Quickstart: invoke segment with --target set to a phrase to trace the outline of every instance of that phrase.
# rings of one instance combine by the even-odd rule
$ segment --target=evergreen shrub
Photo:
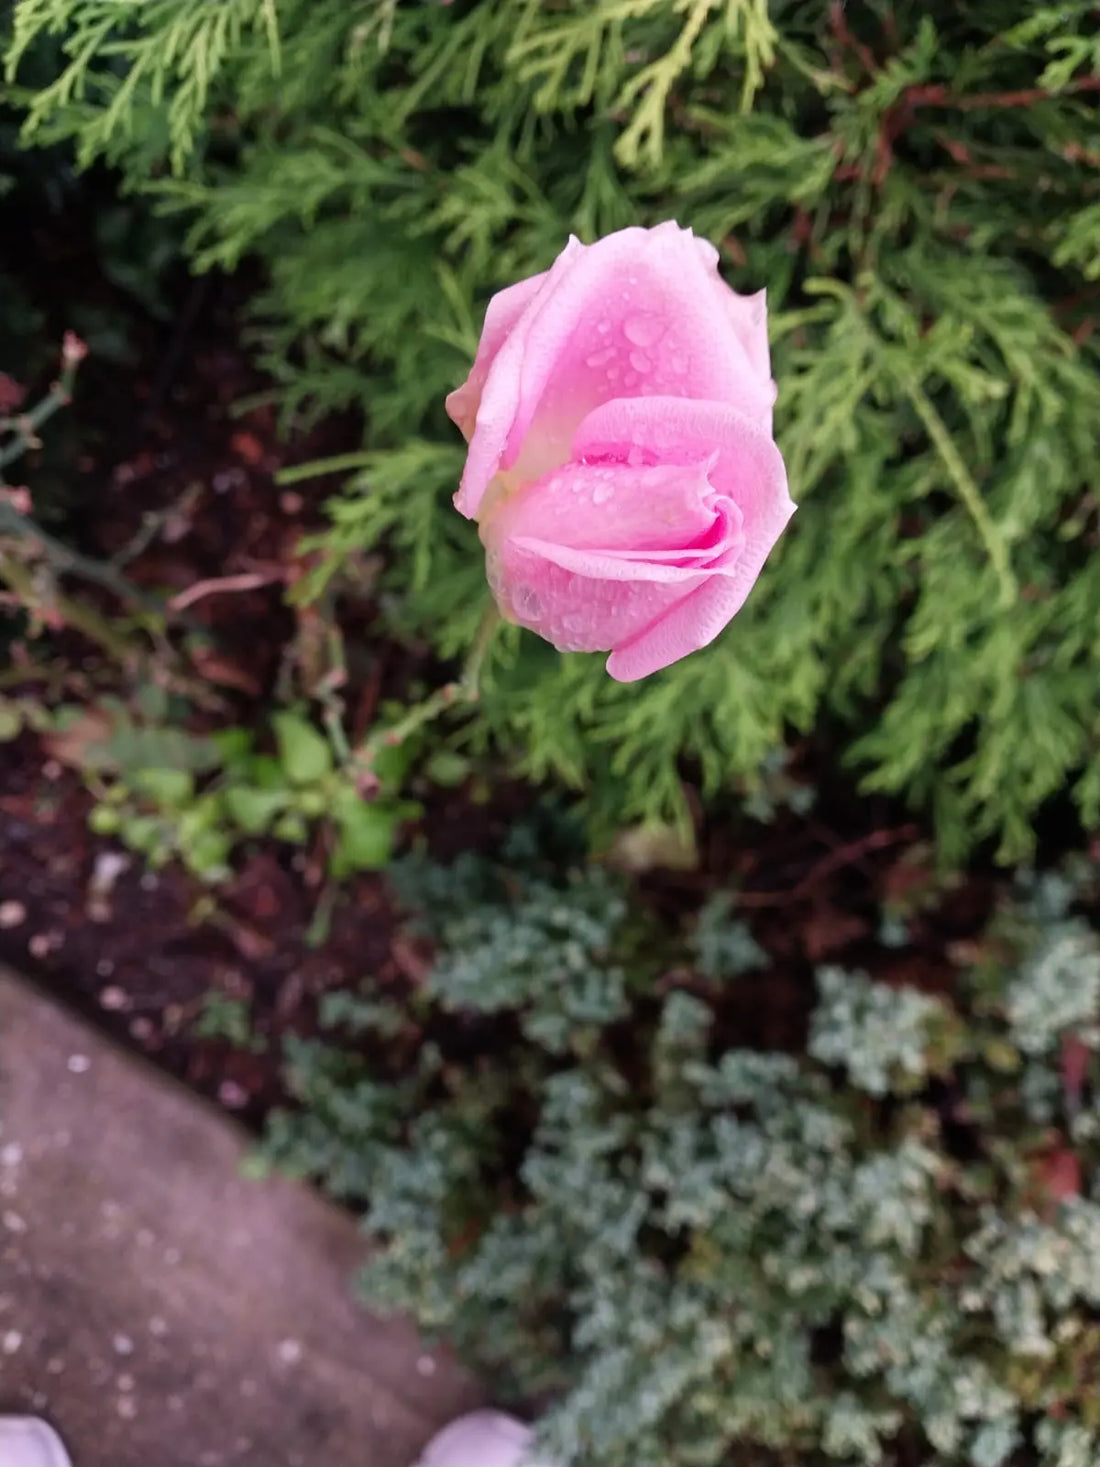
[[[488,1370],[497,1393],[546,1408],[546,1455],[566,1467],[711,1467],[769,1463],[990,1467],[1090,1467],[1100,1459],[1100,1275],[1100,933],[1074,905],[1097,868],[1023,882],[970,953],[952,997],[891,986],[834,966],[818,971],[805,1053],[751,1048],[745,1021],[789,975],[773,972],[730,904],[712,901],[684,933],[643,921],[628,888],[601,872],[525,866],[511,849],[508,872],[471,861],[399,871],[405,901],[425,911],[438,958],[410,1001],[336,993],[323,1003],[323,1037],[295,1045],[290,1071],[301,1108],[276,1117],[266,1143],[267,1162],[318,1179],[340,1198],[361,1205],[376,1249],[363,1281],[371,1305],[410,1311]]]
[[[26,113],[26,140],[71,143],[81,164],[105,159],[182,221],[196,269],[262,262],[266,282],[255,303],[254,338],[288,425],[351,405],[365,409],[364,450],[350,455],[310,594],[368,541],[388,543],[396,619],[453,655],[470,641],[485,593],[476,532],[448,509],[463,457],[441,399],[466,373],[490,291],[549,264],[571,230],[587,240],[622,226],[674,217],[719,244],[735,288],[769,288],[781,444],[801,512],[744,612],[714,646],[634,688],[613,685],[596,657],[560,656],[517,634],[499,651],[473,734],[496,739],[528,773],[595,785],[613,818],[677,813],[685,758],[707,792],[746,782],[791,732],[827,722],[872,788],[901,792],[933,809],[948,852],[991,837],[1006,860],[1029,850],[1035,810],[1068,789],[1087,824],[1100,815],[1100,585],[1095,468],[1100,333],[1093,330],[1100,261],[1099,38],[1092,1],[969,3],[935,0],[346,0],[16,0],[8,73]],[[23,84],[36,47],[53,39],[65,53],[50,80]]]

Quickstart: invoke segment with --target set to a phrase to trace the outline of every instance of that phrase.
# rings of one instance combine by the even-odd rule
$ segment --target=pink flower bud
[[[480,524],[490,586],[504,616],[532,630],[563,651],[609,651],[607,670],[614,679],[632,682],[711,642],[741,607],[793,511],[782,459],[771,435],[775,391],[770,372],[764,295],[738,296],[720,279],[715,248],[672,222],[653,229],[627,228],[586,248],[573,238],[549,271],[502,290],[489,303],[478,351],[467,381],[447,398],[447,409],[470,444],[456,508]]]

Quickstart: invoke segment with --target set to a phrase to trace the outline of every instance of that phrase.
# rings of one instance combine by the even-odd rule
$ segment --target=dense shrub
[[[271,1161],[318,1178],[340,1197],[366,1204],[366,1228],[380,1243],[363,1281],[373,1304],[409,1310],[488,1366],[498,1389],[552,1400],[547,1447],[565,1467],[715,1467],[715,1463],[775,1461],[1086,1467],[1100,1459],[1099,1172],[1100,934],[1071,909],[1088,871],[1026,883],[972,951],[954,999],[874,982],[860,972],[821,968],[804,1055],[745,1047],[746,1015],[767,1007],[776,974],[729,907],[711,903],[685,938],[642,922],[629,890],[599,871],[526,869],[511,851],[512,876],[473,862],[403,872],[405,899],[427,909],[440,956],[410,1005],[340,994],[327,1001],[328,1038],[297,1045],[291,1071],[303,1109],[276,1119],[266,1148]]]
[[[81,162],[106,159],[186,221],[197,267],[232,267],[251,254],[267,266],[254,335],[289,423],[350,403],[366,407],[366,447],[334,512],[313,589],[365,541],[388,539],[397,615],[453,654],[469,640],[480,610],[482,569],[474,532],[447,509],[462,458],[440,398],[465,373],[488,292],[549,262],[572,229],[584,237],[673,215],[718,243],[737,288],[769,287],[780,395],[778,424],[801,514],[738,623],[711,648],[636,688],[612,685],[596,657],[558,657],[529,638],[508,644],[479,714],[478,736],[496,735],[527,770],[595,784],[610,815],[664,815],[679,808],[679,759],[689,756],[709,791],[752,776],[785,734],[830,717],[849,729],[848,749],[873,787],[903,792],[933,807],[948,847],[995,836],[1006,858],[1029,848],[1032,812],[1065,787],[1090,823],[1100,811],[1096,696],[1100,574],[1093,475],[1100,333],[1091,329],[1099,250],[1096,26],[1090,0],[1051,5],[730,0],[454,0],[149,0],[17,0],[9,75],[21,80],[36,46],[52,34],[68,60],[23,95],[29,139],[71,141]]]

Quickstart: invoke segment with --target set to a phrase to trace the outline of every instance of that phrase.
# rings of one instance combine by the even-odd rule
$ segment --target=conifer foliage
[[[253,330],[288,425],[352,403],[366,408],[365,446],[334,506],[314,589],[365,542],[387,541],[400,616],[452,654],[470,640],[485,596],[475,531],[446,510],[462,458],[440,400],[465,374],[491,290],[548,265],[572,230],[583,238],[672,217],[718,243],[735,289],[768,288],[779,396],[777,429],[801,513],[744,612],[713,647],[635,688],[614,686],[595,657],[559,657],[518,634],[499,649],[474,731],[497,739],[531,774],[600,782],[617,817],[675,812],[685,757],[710,791],[752,776],[784,738],[827,717],[846,730],[848,752],[870,784],[932,805],[948,849],[992,837],[1005,858],[1027,851],[1035,809],[1067,788],[1088,823],[1100,817],[1100,566],[1095,471],[1100,333],[1092,330],[1100,285],[1099,131],[1100,37],[1093,3],[828,0],[216,0],[17,0],[7,74],[16,94],[36,46],[61,43],[52,81],[20,94],[30,140],[71,140],[82,163],[105,158],[184,221],[195,266],[231,268],[248,255],[267,266]]]

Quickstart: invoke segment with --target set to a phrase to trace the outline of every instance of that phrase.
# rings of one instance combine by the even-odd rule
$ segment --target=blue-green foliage
[[[477,534],[448,508],[463,456],[440,400],[468,369],[488,293],[551,262],[571,229],[583,238],[672,216],[719,244],[733,285],[769,289],[780,437],[800,513],[744,611],[713,647],[635,688],[613,685],[596,657],[561,657],[518,634],[499,647],[473,733],[498,739],[526,772],[594,786],[608,819],[666,817],[680,808],[682,756],[690,756],[707,792],[758,780],[763,761],[789,734],[829,715],[874,788],[904,792],[932,809],[952,850],[991,836],[1013,860],[1031,846],[1033,811],[1066,789],[1090,822],[1100,814],[1096,689],[1100,585],[1094,483],[1100,341],[1087,316],[1100,253],[1093,3],[884,0],[838,7],[819,0],[513,0],[495,5],[464,0],[16,0],[10,76],[26,84],[27,137],[71,143],[83,163],[104,157],[181,219],[200,269],[258,256],[268,272],[253,335],[288,423],[362,403],[370,419],[360,468],[334,503],[309,595],[368,541],[389,544],[394,616],[454,655],[471,641],[485,591]],[[68,58],[44,81],[25,67],[48,35]]]
[[[819,971],[806,1055],[742,1048],[722,1005],[738,989],[766,1007],[769,984],[793,981],[771,970],[730,904],[722,917],[715,902],[683,933],[640,923],[636,897],[601,871],[499,875],[468,860],[452,872],[428,866],[404,872],[404,901],[426,907],[439,958],[407,1005],[340,997],[336,1033],[297,1049],[292,1071],[302,1110],[280,1116],[268,1140],[268,1156],[361,1204],[378,1248],[363,1279],[373,1305],[410,1311],[483,1364],[503,1394],[547,1400],[546,1453],[566,1467],[715,1467],[773,1450],[801,1464],[925,1462],[962,1467],[1084,1467],[1100,1459],[1100,1326],[1100,1104],[1095,1087],[1100,1036],[1100,934],[1070,908],[1089,872],[1022,890],[1003,906],[948,998],[885,985],[835,967]],[[1060,1067],[1066,1035],[1087,1045],[1085,1081],[1074,1089]],[[1074,1157],[1078,1184],[1051,1191],[1050,1166]]]

